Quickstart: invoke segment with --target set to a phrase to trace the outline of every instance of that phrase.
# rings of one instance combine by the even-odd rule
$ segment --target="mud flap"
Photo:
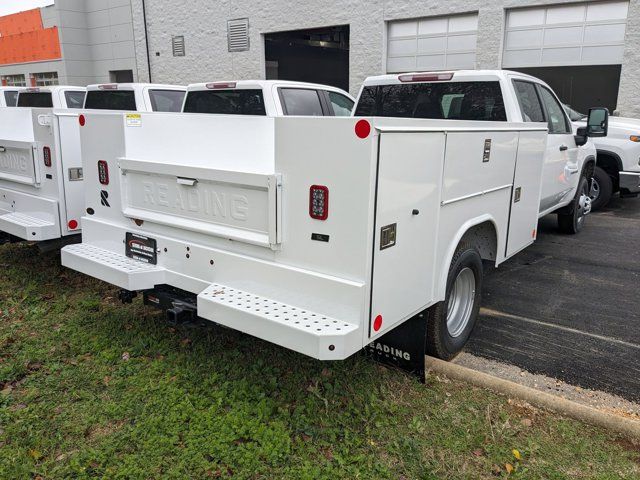
[[[368,345],[365,350],[366,354],[377,362],[400,369],[417,377],[421,383],[425,383],[425,377],[426,367],[425,363],[427,320],[426,313],[420,313],[403,323],[384,335],[378,338]]]

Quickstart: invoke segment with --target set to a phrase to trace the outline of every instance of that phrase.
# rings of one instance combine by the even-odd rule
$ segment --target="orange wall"
[[[39,8],[15,14],[2,17],[0,17],[0,65],[33,62],[58,59],[62,57],[57,27],[43,29],[41,17]]]
[[[40,12],[38,8],[0,17],[0,36],[4,37],[11,35],[38,30],[43,28]]]

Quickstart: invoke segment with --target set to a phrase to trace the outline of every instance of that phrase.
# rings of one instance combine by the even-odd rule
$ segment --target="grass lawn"
[[[640,478],[640,447],[601,430],[537,410],[477,388],[433,378],[425,386],[396,371],[387,370],[358,355],[340,363],[322,363],[231,330],[212,327],[169,327],[157,312],[143,307],[140,300],[124,307],[115,299],[116,289],[60,267],[57,253],[41,255],[34,246],[2,245],[0,253],[0,479],[110,478],[145,479],[167,478],[382,479],[514,478],[533,479],[594,478]]]

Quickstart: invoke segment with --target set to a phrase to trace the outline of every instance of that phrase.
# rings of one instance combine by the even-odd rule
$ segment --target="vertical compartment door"
[[[79,227],[72,230],[69,226],[70,221],[72,226],[79,225],[85,209],[82,162],[80,142],[80,128],[77,113],[59,113],[54,116],[54,121],[58,122],[58,129],[56,141],[59,158],[64,189],[64,205],[61,201],[61,217],[63,234],[79,233]]]
[[[546,142],[546,131],[525,131],[519,133],[519,141],[517,157],[515,165],[514,178],[511,201],[508,235],[505,256],[510,257],[532,243],[536,237],[541,192],[542,176],[544,164],[544,154]]]
[[[440,132],[384,133],[380,134],[377,183],[376,213],[373,252],[372,291],[369,337],[384,333],[422,308],[434,299],[434,260],[436,247],[435,243],[440,207],[440,197],[445,145],[445,134]]]

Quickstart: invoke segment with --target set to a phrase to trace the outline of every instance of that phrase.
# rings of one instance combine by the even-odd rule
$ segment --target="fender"
[[[624,170],[622,161],[620,155],[616,153],[609,150],[601,149],[597,149],[597,153],[599,154],[603,154],[611,157],[616,161],[618,168],[619,172]],[[595,159],[596,163],[597,165],[597,159]]]
[[[505,237],[498,227],[495,218],[489,214],[483,214],[483,215],[470,219],[460,226],[455,236],[450,243],[445,256],[440,266],[440,274],[435,287],[435,298],[436,302],[444,301],[446,296],[446,287],[448,274],[452,259],[461,240],[470,229],[485,222],[490,222],[493,226],[496,232],[496,256],[495,265],[497,266],[504,261],[504,253],[503,238]]]

